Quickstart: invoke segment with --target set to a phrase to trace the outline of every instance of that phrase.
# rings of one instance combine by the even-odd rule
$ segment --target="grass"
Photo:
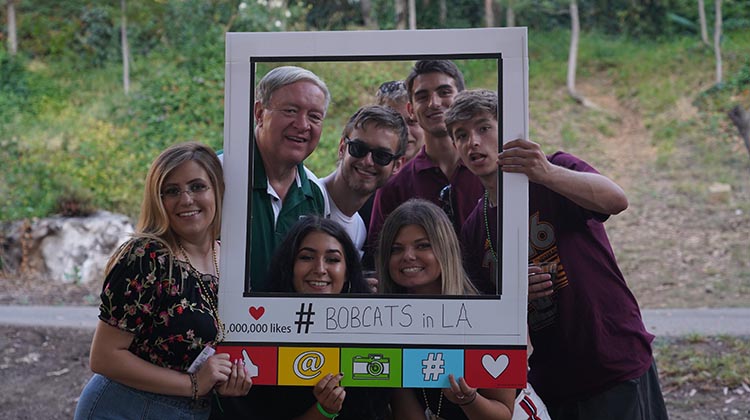
[[[713,337],[698,335],[690,335],[682,338],[656,339],[654,349],[660,375],[662,388],[667,389],[690,387],[696,387],[702,389],[721,389],[725,387],[732,389],[740,387],[744,384],[750,385],[750,339],[746,337],[739,337],[721,336]]]

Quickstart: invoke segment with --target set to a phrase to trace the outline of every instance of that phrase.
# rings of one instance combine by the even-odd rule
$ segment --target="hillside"
[[[531,136],[549,152],[561,149],[577,154],[620,183],[629,195],[630,208],[607,223],[613,247],[633,291],[644,307],[744,306],[750,297],[750,157],[725,112],[737,103],[750,109],[750,31],[727,32],[723,46],[725,85],[713,88],[713,53],[692,36],[663,41],[635,41],[587,33],[581,41],[577,88],[600,108],[584,108],[571,101],[564,90],[568,32],[530,33],[529,55]],[[15,69],[30,101],[22,103],[16,114],[5,111],[0,124],[0,161],[4,178],[1,186],[0,221],[44,215],[53,210],[61,197],[79,201],[82,208],[99,207],[135,216],[146,166],[159,150],[175,140],[195,138],[221,148],[223,104],[222,46],[203,54],[204,61],[186,66],[170,61],[171,55],[154,53],[140,58],[134,65],[132,94],[123,95],[117,63],[82,72],[63,63],[34,59]],[[371,99],[371,93],[387,72],[404,72],[401,65],[375,67],[357,74],[319,68],[322,79],[333,81],[334,100],[320,146],[331,148],[349,111]],[[727,196],[709,193],[715,182],[732,188]],[[326,174],[332,163],[311,162],[316,170]],[[472,87],[486,83],[474,76],[468,84]]]

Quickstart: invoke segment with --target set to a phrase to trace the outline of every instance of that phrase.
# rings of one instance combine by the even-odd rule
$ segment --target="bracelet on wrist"
[[[330,413],[324,409],[320,403],[321,402],[316,402],[316,406],[321,415],[329,419],[334,419],[338,417],[339,413]]]
[[[477,397],[477,391],[475,391],[472,396],[472,398],[465,402],[457,404],[457,405],[462,406],[466,406],[473,403],[476,399]]]
[[[188,373],[191,382],[192,390],[192,401],[197,401],[198,397],[198,384],[196,375],[193,373]]]

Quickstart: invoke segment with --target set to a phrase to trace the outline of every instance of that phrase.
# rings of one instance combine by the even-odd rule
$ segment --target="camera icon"
[[[367,356],[358,355],[353,357],[352,362],[353,379],[384,380],[388,380],[390,377],[390,358],[386,358],[381,354],[370,354]]]

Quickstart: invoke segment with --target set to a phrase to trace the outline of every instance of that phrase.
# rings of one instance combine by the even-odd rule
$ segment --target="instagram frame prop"
[[[498,239],[502,263],[498,274],[500,295],[480,296],[349,295],[309,295],[253,293],[248,266],[251,207],[250,198],[253,136],[253,115],[256,63],[275,62],[397,61],[427,59],[497,59],[500,138],[504,143],[520,136],[528,139],[528,76],[527,33],[525,28],[492,28],[488,29],[287,33],[228,33],[226,40],[224,163],[226,186],[223,214],[219,311],[228,336],[217,350],[245,360],[255,385],[313,385],[327,373],[344,372],[343,386],[410,387],[447,387],[449,373],[465,377],[470,386],[524,388],[526,380],[527,252],[528,244],[528,189],[526,176],[515,174],[500,174],[502,212],[498,216]],[[340,132],[341,128],[324,124],[324,129]]]

